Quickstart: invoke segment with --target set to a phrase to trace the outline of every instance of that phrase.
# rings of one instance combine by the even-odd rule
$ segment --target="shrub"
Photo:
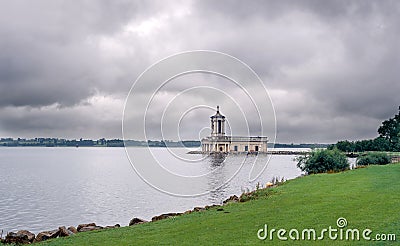
[[[315,173],[334,172],[342,171],[348,169],[349,169],[349,163],[345,154],[336,149],[331,150],[325,149],[327,150],[315,150],[309,153],[304,156],[297,157],[295,160],[298,162],[297,167],[309,174]]]
[[[391,162],[391,158],[385,153],[367,153],[367,154],[360,156],[357,159],[357,165],[359,165],[363,166],[372,164],[383,165],[389,164]]]

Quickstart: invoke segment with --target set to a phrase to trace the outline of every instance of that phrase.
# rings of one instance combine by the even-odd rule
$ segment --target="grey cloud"
[[[40,1],[34,2],[18,1],[2,2],[0,10],[0,34],[2,38],[0,42],[1,51],[0,58],[0,105],[9,105],[22,106],[26,105],[37,106],[49,105],[55,103],[70,105],[76,104],[93,94],[96,89],[117,90],[127,90],[134,77],[141,70],[145,68],[138,66],[136,71],[130,66],[140,64],[133,56],[115,61],[111,59],[102,57],[102,51],[99,45],[99,39],[119,32],[129,22],[138,22],[146,18],[151,14],[155,14],[165,8],[161,3],[154,2],[150,4],[146,1],[83,1],[79,2],[61,1]],[[142,62],[146,60],[145,53],[140,54],[140,47],[134,43],[130,43],[138,48],[137,54]],[[122,74],[115,71],[120,68],[125,69]]]
[[[19,137],[39,137],[82,138],[88,137],[97,138],[105,137],[110,138],[117,137],[121,138],[121,127],[122,111],[114,109],[121,104],[120,99],[116,98],[108,98],[102,102],[101,97],[93,102],[88,102],[82,103],[74,107],[61,107],[54,105],[43,107],[28,107],[30,106],[14,107],[11,106],[0,108],[0,114],[2,117],[0,121],[0,133],[2,136]],[[107,129],[105,132],[98,129]],[[97,107],[94,107],[93,103],[97,104]]]

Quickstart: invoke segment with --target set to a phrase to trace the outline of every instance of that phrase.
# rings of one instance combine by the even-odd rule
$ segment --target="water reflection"
[[[210,166],[214,168],[216,167],[220,167],[224,162],[226,159],[226,157],[227,155],[223,153],[216,153],[212,155],[211,154],[209,159],[210,163]]]
[[[226,180],[226,172],[225,163],[227,155],[218,153],[209,156],[208,159],[209,167],[213,173],[214,174],[209,176],[208,185],[210,192],[208,199],[212,204],[219,203],[226,195],[226,191],[227,185],[225,185],[220,181]],[[217,189],[213,188],[215,187],[219,187]]]

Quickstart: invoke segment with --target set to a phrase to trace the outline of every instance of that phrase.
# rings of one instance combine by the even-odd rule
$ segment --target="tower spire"
[[[217,110],[216,114],[210,117],[211,119],[211,127],[212,131],[211,135],[214,137],[220,137],[225,136],[225,116],[222,115],[219,111],[219,106],[217,106]]]

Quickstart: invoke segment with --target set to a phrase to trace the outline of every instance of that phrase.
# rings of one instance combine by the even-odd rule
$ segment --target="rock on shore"
[[[62,226],[57,229],[49,231],[45,231],[38,233],[35,237],[35,234],[26,230],[21,230],[17,232],[8,232],[4,240],[1,240],[1,243],[10,244],[17,244],[15,245],[23,244],[27,244],[39,242],[54,238],[61,237],[65,237],[73,235],[80,232],[92,231],[97,230],[113,228],[118,228],[120,227],[119,223],[113,226],[107,226],[105,227],[99,226],[94,223],[87,224],[81,224],[76,228],[73,226],[68,227]]]
[[[60,232],[57,228],[56,230],[40,232],[36,237],[34,241],[35,242],[39,242],[53,238],[55,238],[59,236]]]
[[[73,225],[69,227],[62,226],[55,230],[41,232],[36,235],[30,232],[25,230],[21,230],[17,232],[9,232],[4,239],[1,240],[2,243],[23,244],[28,244],[36,242],[39,242],[53,238],[70,236],[82,232],[93,231],[98,230],[114,228],[118,228],[120,227],[119,223],[113,226],[99,226],[94,223],[89,223],[87,224],[79,224],[76,229]],[[223,209],[221,205],[209,205],[211,206],[200,207],[196,207],[183,213],[166,213],[156,216],[152,217],[151,222],[153,222],[165,219],[171,218],[185,214],[190,214],[196,212],[200,212],[214,208],[218,211],[224,211],[224,213],[229,213]],[[243,193],[240,197],[234,195],[223,201],[223,205],[234,202],[244,202],[247,200],[241,198],[245,195],[250,195],[254,193],[254,192]],[[148,223],[148,221],[135,217],[129,221],[129,226],[131,226],[139,224]]]
[[[129,226],[131,226],[139,224],[147,223],[148,221],[138,218],[134,217],[136,218],[134,218],[129,222]]]
[[[9,232],[6,236],[4,243],[25,244],[31,243],[33,242],[35,238],[35,234],[32,233],[26,230],[21,230],[15,233],[13,232]]]

